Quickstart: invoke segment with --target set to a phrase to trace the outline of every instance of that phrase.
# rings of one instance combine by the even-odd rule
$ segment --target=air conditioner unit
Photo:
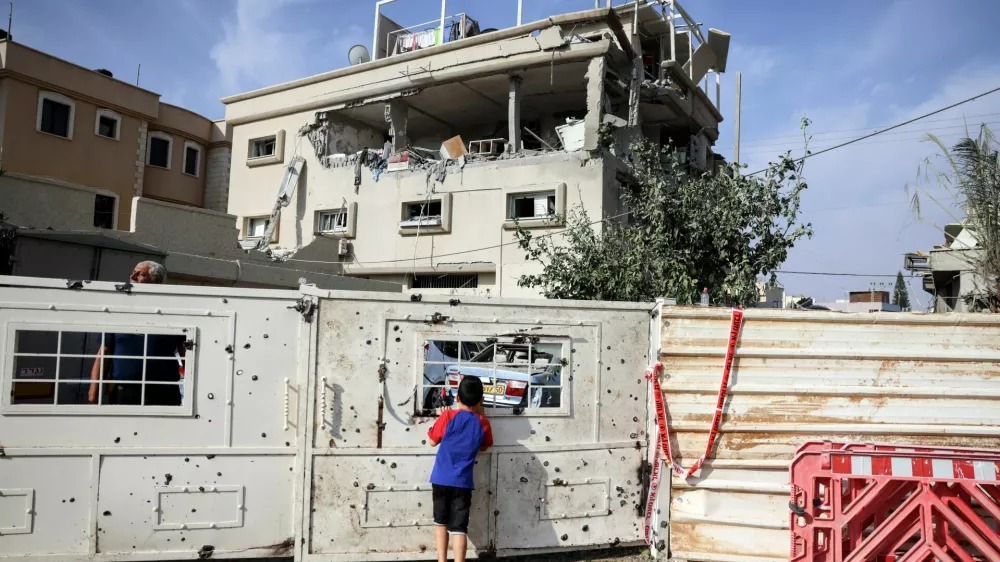
[[[338,239],[338,256],[346,256],[350,254],[351,245],[349,241],[345,239]]]

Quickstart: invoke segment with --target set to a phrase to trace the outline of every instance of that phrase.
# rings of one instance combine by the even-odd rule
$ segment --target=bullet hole
[[[200,492],[204,492],[205,490],[206,489],[202,486],[200,486],[199,489]]]
[[[559,478],[557,478],[553,480],[553,485],[556,486],[566,486],[567,484],[565,481]]]
[[[524,476],[521,476],[518,480],[522,483],[528,483],[528,478]]]
[[[243,347],[245,349],[249,349],[251,348],[251,344],[250,343],[246,343]]]
[[[182,537],[181,540],[182,542],[186,541],[186,537]]]
[[[374,489],[375,489],[375,485],[373,483],[369,483],[366,487],[366,489],[370,491]]]
[[[358,429],[357,427],[356,432],[356,433],[360,433],[361,432],[359,427]]]
[[[192,508],[191,511],[192,513],[196,513],[196,509],[194,508]]]
[[[582,462],[583,466],[588,466],[588,463],[585,461]]]
[[[545,436],[545,441],[547,442],[551,441],[551,440],[550,436]]]
[[[286,441],[285,444],[286,448],[288,446],[290,446],[290,442]]]
[[[356,509],[356,505],[354,504],[350,504],[349,507],[351,509]]]
[[[638,418],[637,417],[633,417],[633,422],[638,422]]]
[[[238,376],[243,374],[243,370],[237,370],[236,374],[238,375]]]
[[[354,483],[353,481],[353,487],[357,488],[358,486],[359,488],[359,483],[355,481]]]
[[[184,460],[184,462],[190,462],[190,459],[186,457]]]
[[[561,472],[559,467],[555,467],[554,471],[557,473]]]
[[[268,339],[269,337],[269,335],[265,333],[264,335],[263,333],[263,337],[264,339]]]
[[[544,461],[543,464],[543,466],[549,466],[549,461]]]
[[[408,427],[404,429],[406,430],[404,431],[409,432],[410,430],[410,428]]]
[[[133,435],[136,436],[139,434],[136,432],[134,432]]]
[[[201,418],[200,414],[196,414],[195,417],[195,419],[201,419]]]
[[[426,545],[419,545],[419,548],[422,553],[425,552],[426,552],[427,548]]]
[[[172,474],[168,473],[167,472],[164,476],[165,480],[165,485],[169,485],[171,482],[173,478]]]
[[[217,476],[220,477],[222,476],[222,473],[221,472],[217,472]]]
[[[660,528],[663,529],[664,529],[668,527],[668,522],[666,521],[661,521],[660,524]]]
[[[208,393],[207,396],[207,398],[211,400],[214,399],[214,393]]]
[[[354,406],[350,406],[349,408],[350,410],[354,410],[355,409]]]
[[[617,537],[616,537],[612,543],[612,547],[616,547],[621,543],[621,539]]]
[[[661,551],[665,550],[665,540],[661,539],[656,543],[657,550]]]
[[[69,501],[70,503],[74,503],[75,502],[75,498],[70,498]]]
[[[395,325],[393,328],[393,331],[399,331],[400,328],[399,325]]]
[[[356,311],[356,315],[360,315],[360,312],[358,311]]]
[[[608,371],[612,370],[611,369],[611,367],[609,366],[605,369]]]
[[[230,344],[231,345],[227,345],[225,349],[226,352],[231,354],[234,353],[234,349],[232,345]]]
[[[422,503],[418,502],[417,506],[418,508],[422,507]]]
[[[607,350],[611,350],[611,346],[607,346]]]
[[[568,539],[568,535],[566,534],[564,534],[560,537],[562,541],[567,541]]]
[[[638,436],[638,434],[636,433],[631,433],[630,435],[630,439],[636,439]]]
[[[426,440],[423,440],[421,441],[422,445],[426,445]]]
[[[397,464],[394,462],[395,463],[391,463],[390,468],[393,469],[397,468]]]
[[[625,364],[625,360],[623,359],[621,359],[621,364]]]
[[[581,529],[583,532],[587,532],[589,531],[589,527],[588,525],[584,525]]]
[[[224,303],[228,303],[228,300],[225,298],[223,298],[222,301]]]
[[[534,430],[530,430],[530,434],[534,435],[535,433],[536,435],[536,431]]]
[[[66,503],[66,500],[64,499],[63,498],[62,503]]]
[[[359,326],[359,330],[364,330],[364,327],[363,326]]]
[[[120,437],[116,437],[114,441],[116,444],[119,443],[120,443],[121,439]]]
[[[111,511],[104,511],[103,514],[105,516],[111,516]]]
[[[258,376],[257,375],[253,375],[251,378],[252,381],[256,381],[258,380]]]
[[[212,454],[208,454],[210,455],[206,455],[206,459],[209,460],[210,460],[214,459],[216,455]]]
[[[378,461],[381,463],[379,464],[385,465],[386,463],[387,462],[383,459]]]
[[[372,341],[370,340],[366,340],[366,345],[371,345]]]
[[[400,337],[396,337],[394,341],[398,343],[401,342],[401,338]]]
[[[261,433],[261,437],[264,438],[266,438],[266,433]]]
[[[611,389],[608,389],[607,392],[609,394],[613,393],[612,392]]]

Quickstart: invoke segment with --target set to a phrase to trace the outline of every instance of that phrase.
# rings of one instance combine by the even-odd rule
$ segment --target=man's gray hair
[[[160,284],[166,283],[168,273],[165,267],[160,263],[153,261],[143,261],[135,267],[144,266],[148,267],[148,273],[153,283]]]

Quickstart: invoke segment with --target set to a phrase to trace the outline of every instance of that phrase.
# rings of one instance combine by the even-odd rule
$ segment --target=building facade
[[[516,224],[531,231],[534,236],[558,234],[568,213],[585,211],[598,229],[602,218],[621,219],[620,189],[629,181],[627,139],[642,135],[678,150],[693,168],[708,170],[716,159],[711,151],[722,117],[708,77],[725,70],[729,36],[723,32],[674,27],[689,17],[669,3],[670,18],[650,4],[624,9],[598,9],[553,16],[544,20],[476,35],[468,14],[448,15],[436,28],[445,33],[405,28],[379,15],[373,61],[223,99],[233,147],[228,212],[238,217],[244,247],[258,246],[301,268],[318,262],[341,264],[346,275],[399,282],[413,290],[500,296],[537,296],[537,290],[518,287],[520,276],[540,271],[516,244]],[[321,237],[337,240],[337,251],[317,260],[303,260],[296,250]]]

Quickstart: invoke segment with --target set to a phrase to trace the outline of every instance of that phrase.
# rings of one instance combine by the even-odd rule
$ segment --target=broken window
[[[273,156],[275,155],[277,141],[276,136],[271,136],[250,140],[250,151],[248,157],[251,158],[259,158]]]
[[[246,219],[245,232],[245,238],[263,238],[270,223],[270,217],[250,217]]]
[[[510,338],[455,340],[444,339],[424,342],[421,397],[423,411],[452,407],[456,401],[458,386],[464,377],[473,376],[481,379],[484,389],[484,407],[491,409],[490,415],[520,414],[526,410],[540,410],[559,411],[564,405],[565,377],[563,371],[568,370],[567,347],[564,341],[519,336]]]
[[[509,195],[507,219],[523,219],[546,218],[553,217],[556,213],[556,196],[554,191],[526,194]]]
[[[116,203],[116,199],[112,196],[100,195],[96,195],[95,200],[93,225],[98,228],[110,229],[114,228],[114,219]]]
[[[9,382],[8,404],[20,410],[63,413],[135,412],[151,413],[149,407],[169,407],[156,413],[183,412],[181,406],[186,403],[184,386],[185,376],[189,381],[193,370],[194,330],[185,328],[154,328],[123,327],[111,330],[107,328],[75,326],[70,330],[42,325],[13,326],[13,351],[7,361]]]
[[[347,232],[348,228],[348,214],[346,210],[323,212],[319,213],[317,232],[324,233],[340,233]]]
[[[442,200],[432,200],[429,201],[404,203],[403,208],[402,219],[400,223],[400,227],[439,226],[442,224]]]

